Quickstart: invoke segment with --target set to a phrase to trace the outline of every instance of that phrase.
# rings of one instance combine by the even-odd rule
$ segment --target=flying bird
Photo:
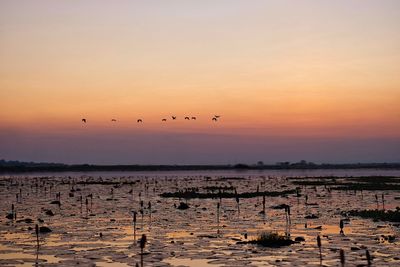
[[[167,119],[163,118],[165,119],[162,119],[163,122],[167,121]]]
[[[143,122],[142,119],[138,119],[137,121],[138,123],[142,123]]]
[[[211,119],[213,120],[211,121],[213,121],[217,122],[217,118],[215,117]]]
[[[172,116],[172,119],[175,120],[176,120],[177,117],[176,116]]]
[[[82,119],[82,122],[85,123],[88,121],[86,119]]]
[[[220,119],[220,115],[214,115],[214,117],[218,119],[219,117]]]
[[[194,117],[191,117],[192,120],[196,120],[196,117],[192,116]]]
[[[112,122],[117,122],[117,120],[115,119],[111,119]]]
[[[186,120],[190,120],[190,118],[188,117],[183,118]]]

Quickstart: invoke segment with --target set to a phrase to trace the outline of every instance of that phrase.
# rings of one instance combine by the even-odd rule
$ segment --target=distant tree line
[[[275,164],[265,164],[260,161],[253,165],[243,164],[241,163],[233,165],[96,165],[84,164],[70,165],[58,163],[44,163],[24,162],[0,160],[0,173],[12,173],[35,172],[75,172],[80,171],[84,172],[97,171],[168,171],[201,170],[275,170],[298,169],[400,169],[400,163],[359,163],[331,164],[327,163],[317,164],[303,160],[295,163],[285,162],[279,162]]]

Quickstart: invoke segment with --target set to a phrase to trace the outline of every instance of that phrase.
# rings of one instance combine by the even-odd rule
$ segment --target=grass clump
[[[333,177],[329,176],[327,177],[292,177],[288,178],[292,184],[296,185],[311,186],[332,186],[332,190],[368,190],[372,191],[379,190],[400,190],[400,178],[395,176],[378,176],[340,177]]]
[[[184,210],[189,209],[189,205],[183,202],[180,202],[179,207],[178,205],[177,209]]]
[[[331,188],[334,190],[347,190],[351,191],[356,190],[361,191],[359,190],[374,191],[395,190],[400,190],[400,185],[398,184],[377,183],[348,183],[340,186],[334,187]]]
[[[290,239],[290,237],[273,232],[262,232],[255,240],[249,241],[249,243],[254,244],[260,245],[266,247],[277,247],[288,246],[296,242]]]
[[[397,206],[396,210],[352,210],[347,212],[348,215],[353,216],[357,216],[363,218],[373,219],[375,221],[385,221],[396,222],[400,222],[400,208],[398,207]]]
[[[289,194],[295,194],[296,190],[273,191],[255,192],[246,192],[238,194],[234,192],[224,192],[206,193],[202,193],[191,190],[187,190],[189,191],[167,192],[163,193],[159,196],[166,198],[179,198],[188,199],[197,198],[201,199],[216,198],[251,198],[264,196],[275,197],[281,196],[285,196]]]

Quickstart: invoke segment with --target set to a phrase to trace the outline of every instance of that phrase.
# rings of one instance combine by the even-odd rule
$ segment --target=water
[[[222,199],[220,206],[220,220],[218,224],[216,207],[219,199],[188,199],[189,210],[178,210],[173,206],[184,200],[160,197],[161,193],[196,187],[201,191],[207,186],[235,186],[239,193],[260,191],[280,191],[293,189],[297,186],[285,177],[326,176],[400,176],[400,170],[315,170],[211,171],[143,172],[48,173],[15,175],[3,175],[0,179],[0,266],[74,266],[78,264],[85,266],[133,266],[141,260],[140,249],[136,241],[145,233],[148,239],[143,260],[145,266],[287,266],[320,265],[316,236],[321,234],[323,265],[330,266],[339,266],[339,249],[344,249],[348,265],[365,264],[365,248],[375,257],[374,266],[399,265],[400,248],[398,240],[399,228],[390,223],[352,217],[345,225],[345,235],[340,235],[339,222],[343,217],[340,212],[352,209],[376,208],[375,194],[385,193],[385,209],[393,209],[400,204],[395,197],[400,195],[399,191],[364,191],[362,196],[358,193],[334,190],[330,192],[323,186],[302,188],[303,196],[298,198],[293,194],[277,197],[266,197],[266,215],[258,214],[262,209],[262,197],[240,199],[240,211],[238,215],[236,199]],[[304,237],[305,241],[287,247],[267,248],[249,244],[238,244],[238,241],[245,241],[245,232],[251,241],[262,231],[272,231],[297,237]],[[54,230],[48,234],[41,234],[38,248],[34,228],[36,223]],[[287,204],[291,206],[291,225],[287,224],[284,210],[270,209],[277,204]],[[141,200],[144,204],[143,218],[138,213],[134,236],[131,210],[139,211]],[[13,221],[5,218],[13,203],[17,212],[17,220]],[[78,184],[83,181],[99,181],[100,177],[105,180],[121,184]],[[49,203],[55,199],[58,192],[61,196],[61,206]],[[396,236],[393,242],[383,241],[382,236]],[[317,215],[318,219],[304,219],[309,214]],[[34,223],[17,222],[30,217]],[[308,202],[318,205],[306,205],[304,194],[308,194]],[[22,198],[18,202],[15,195],[22,192]],[[46,210],[52,210],[54,216],[45,215]],[[151,220],[148,205],[151,201]],[[220,179],[228,177],[241,179]]]

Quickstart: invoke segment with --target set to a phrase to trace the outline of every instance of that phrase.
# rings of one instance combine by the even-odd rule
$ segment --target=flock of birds
[[[211,120],[214,122],[217,122],[221,116],[219,115],[214,115]],[[184,120],[195,120],[198,118],[194,116],[190,117],[186,116],[185,118],[184,116]],[[137,119],[137,123],[143,123],[143,119]],[[86,118],[82,118],[82,122],[85,123],[87,123],[87,119]],[[177,118],[177,116],[171,116],[172,120],[176,120]],[[117,119],[111,119],[111,122],[117,122]],[[165,122],[168,120],[165,118],[164,118],[160,121]]]

